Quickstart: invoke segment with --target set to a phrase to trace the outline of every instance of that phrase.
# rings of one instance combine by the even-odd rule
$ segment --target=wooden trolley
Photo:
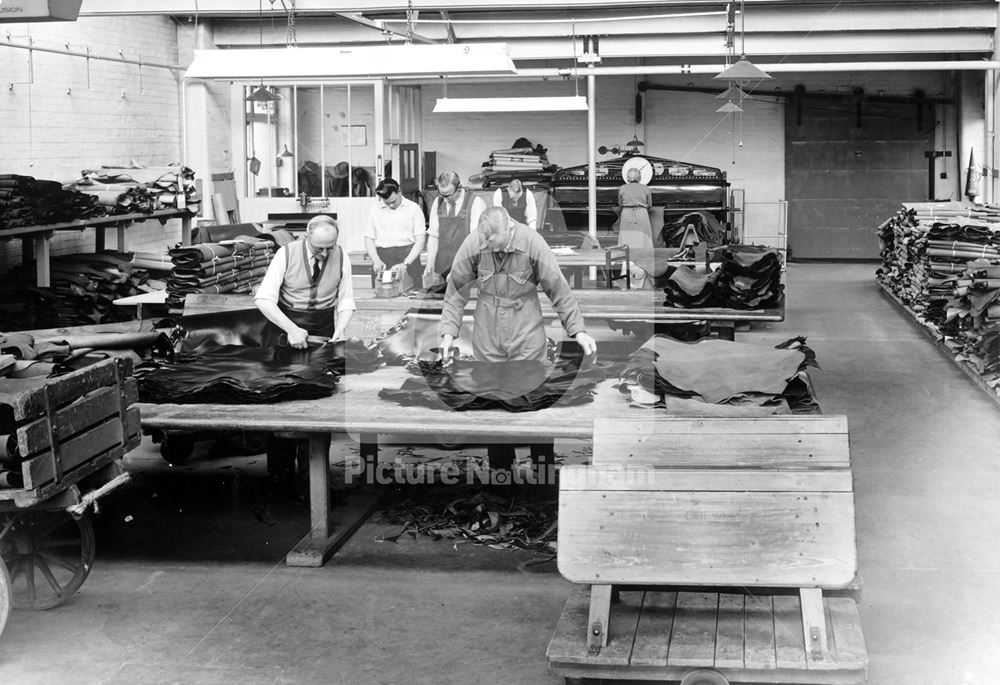
[[[552,671],[572,682],[588,678],[680,680],[683,685],[726,685],[730,682],[859,684],[867,679],[867,656],[855,599],[822,595],[824,590],[855,586],[856,557],[853,491],[846,418],[785,416],[759,419],[677,419],[596,421],[593,466],[566,466],[560,473],[558,564],[564,578],[585,585],[571,594],[546,653]]]
[[[140,443],[139,409],[130,406],[138,400],[131,359],[123,357],[110,359],[55,379],[0,379],[0,432],[7,468],[23,480],[23,486],[0,488],[0,631],[11,608],[39,610],[55,607],[73,595],[87,577],[95,556],[94,532],[87,510],[97,499],[129,479],[119,459]]]

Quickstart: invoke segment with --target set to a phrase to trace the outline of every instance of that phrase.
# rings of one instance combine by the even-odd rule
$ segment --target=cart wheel
[[[61,510],[29,511],[8,515],[3,520],[3,528],[13,522],[0,544],[0,554],[9,568],[11,604],[18,609],[43,610],[60,605],[72,596],[81,586],[89,573],[95,557],[95,536],[90,518],[86,515],[77,520]]]
[[[687,673],[681,681],[680,685],[729,685],[729,681],[716,671],[700,669]]]
[[[0,558],[0,635],[2,635],[11,611],[11,584],[10,577],[5,564],[2,558]]]
[[[194,438],[190,435],[179,433],[168,433],[163,436],[160,446],[161,457],[170,464],[183,464],[191,456],[194,446]]]

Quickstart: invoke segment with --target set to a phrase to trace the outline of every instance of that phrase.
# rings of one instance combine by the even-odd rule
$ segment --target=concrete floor
[[[319,569],[285,568],[282,557],[307,529],[306,506],[265,492],[262,457],[196,460],[186,467],[167,467],[147,445],[128,457],[136,481],[107,500],[97,524],[98,561],[79,594],[61,608],[39,613],[15,612],[0,641],[0,683],[7,685],[69,683],[143,684],[386,683],[560,683],[547,672],[544,651],[570,587],[549,563],[524,565],[538,556],[404,537],[394,544],[375,542],[376,536],[399,528],[374,520],[364,525],[328,565]],[[1000,517],[994,505],[1000,473],[1000,410],[956,368],[878,291],[871,264],[791,264],[787,320],[756,331],[748,338],[767,343],[807,334],[824,370],[812,374],[824,413],[849,416],[856,485],[857,523],[863,590],[861,612],[871,662],[870,682],[878,685],[962,683],[972,685],[1000,683]],[[586,457],[578,442],[556,445],[571,461]]]

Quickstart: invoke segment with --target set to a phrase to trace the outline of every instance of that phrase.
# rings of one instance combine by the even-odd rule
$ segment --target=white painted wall
[[[28,51],[0,46],[0,136],[0,173],[14,173],[67,182],[79,178],[81,170],[105,164],[126,164],[131,161],[150,166],[180,162],[179,74],[148,66],[140,70],[136,65],[90,60],[90,81],[88,89],[86,59],[39,52],[34,53],[34,82],[29,85]],[[117,56],[120,49],[125,57],[172,64],[178,62],[177,25],[168,17],[87,17],[71,23],[31,24],[4,24],[12,42],[26,43],[30,37],[39,46],[85,51],[89,47],[94,54]],[[174,220],[163,227],[157,221],[135,226],[128,232],[129,249],[161,251],[180,239],[180,223]],[[92,232],[61,233],[53,240],[53,255],[93,249]],[[0,242],[0,273],[20,261],[20,241]],[[114,247],[113,232],[109,232],[108,247]]]

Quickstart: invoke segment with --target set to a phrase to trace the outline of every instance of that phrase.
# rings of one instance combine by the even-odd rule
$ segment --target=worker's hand
[[[398,277],[407,269],[406,265],[402,263],[399,263],[391,267],[391,271],[393,272],[394,277]]]
[[[597,352],[597,345],[595,339],[583,332],[577,334],[574,338],[581,348],[585,356],[595,355]]]
[[[454,336],[447,334],[441,336],[440,352],[442,361],[446,365],[451,362],[451,350],[454,344]]]
[[[308,332],[304,329],[297,326],[287,333],[288,341],[289,346],[298,349],[306,349],[308,341]]]
[[[428,259],[428,263],[425,266],[423,274],[424,276],[429,277],[434,274],[434,263],[433,265],[434,260]]]
[[[374,273],[379,274],[384,270],[386,266],[384,262],[379,259],[378,257],[374,257],[372,263],[372,268]]]

